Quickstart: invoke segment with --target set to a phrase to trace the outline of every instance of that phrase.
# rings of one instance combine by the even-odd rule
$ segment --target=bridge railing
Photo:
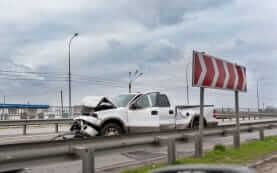
[[[24,120],[1,120],[0,123],[0,127],[3,126],[7,127],[8,126],[15,126],[22,127],[22,133],[23,135],[27,135],[27,127],[31,125],[47,125],[51,124],[55,125],[55,133],[58,133],[59,131],[59,125],[62,124],[71,124],[73,121],[73,119],[50,119],[46,120],[34,119],[28,119]]]

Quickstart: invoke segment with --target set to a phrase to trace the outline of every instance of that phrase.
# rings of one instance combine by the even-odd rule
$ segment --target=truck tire
[[[191,128],[196,129],[198,129],[200,124],[200,122],[199,117],[198,117],[194,119],[192,123]],[[203,128],[206,128],[207,127],[207,123],[205,119],[203,119]]]
[[[195,120],[194,120],[192,124],[192,128],[195,129],[199,128],[199,125],[200,123],[198,119],[197,119]]]
[[[120,127],[121,126],[115,123],[108,123],[104,125],[103,128],[101,128],[100,132],[101,136],[114,136],[123,134],[123,129]]]

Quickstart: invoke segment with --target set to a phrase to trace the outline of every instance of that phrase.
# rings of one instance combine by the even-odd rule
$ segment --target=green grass
[[[252,160],[258,159],[258,158],[271,153],[277,151],[277,137],[267,137],[264,141],[260,141],[258,140],[245,143],[241,144],[241,145],[240,149],[235,149],[231,147],[226,147],[225,151],[224,149],[218,150],[218,147],[215,147],[215,149],[211,151],[205,153],[203,157],[201,158],[187,157],[176,161],[176,165],[183,164],[244,164]],[[160,163],[162,164],[156,164],[148,165],[140,168],[132,169],[128,169],[121,172],[123,173],[146,173],[158,168],[169,166],[165,163]]]

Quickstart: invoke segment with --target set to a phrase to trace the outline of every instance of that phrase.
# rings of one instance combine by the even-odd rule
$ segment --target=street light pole
[[[129,93],[131,93],[131,76],[132,72],[129,72],[129,84],[128,82]]]
[[[257,80],[257,108],[259,113],[260,107],[260,102],[259,89],[259,80]]]
[[[144,74],[142,73],[138,73],[138,70],[136,70],[135,73],[133,73],[134,74],[132,79],[132,73],[132,72],[129,72],[129,84],[128,82],[129,93],[133,92],[131,90],[132,86],[132,82],[133,82],[141,76]]]
[[[261,97],[262,99],[261,85],[261,81],[265,80],[263,79],[265,78],[261,78],[257,80],[257,103],[258,111],[259,111],[261,106],[260,104],[261,102],[264,103],[260,100],[262,100]]]
[[[68,73],[68,77],[69,91],[68,89],[69,93],[69,112],[70,116],[72,116],[71,97],[71,64],[70,49],[71,43],[74,38],[78,36],[78,33],[75,33],[71,38],[69,42],[68,49],[69,50],[68,57],[68,62],[69,60],[68,65],[69,65],[68,70],[69,70]]]
[[[187,103],[189,106],[189,89],[188,76],[188,70],[190,63],[187,63],[186,66],[186,79],[187,87],[186,85],[187,99]]]

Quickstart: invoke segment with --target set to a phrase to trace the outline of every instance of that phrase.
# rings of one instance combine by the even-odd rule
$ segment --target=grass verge
[[[231,147],[226,147],[226,149],[218,149],[218,147],[215,147],[213,151],[206,152],[202,158],[187,157],[176,161],[176,165],[183,164],[244,164],[250,161],[255,160],[263,156],[277,151],[277,137],[275,136],[273,137],[266,137],[264,141],[260,141],[258,140],[254,141],[250,141],[242,144],[241,145],[240,149],[235,149]],[[165,163],[160,163],[162,164],[156,164],[148,165],[140,168],[132,169],[128,169],[121,172],[123,173],[146,173],[158,168],[165,167],[169,165]]]

